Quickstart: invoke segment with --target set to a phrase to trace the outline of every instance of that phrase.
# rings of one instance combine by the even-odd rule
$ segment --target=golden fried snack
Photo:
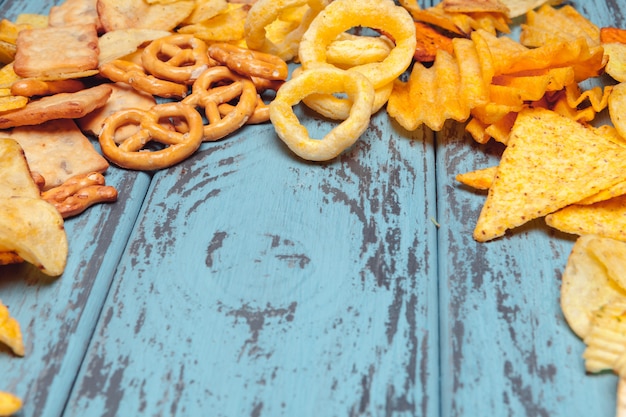
[[[11,94],[15,96],[21,96],[28,97],[53,95],[59,93],[70,93],[77,92],[85,88],[85,84],[81,81],[76,79],[53,80],[47,81],[29,78],[31,79],[23,79],[16,82],[11,86]]]
[[[193,107],[181,102],[171,102],[156,105],[150,110],[127,109],[114,113],[106,119],[99,137],[99,141],[103,154],[111,161],[120,167],[137,170],[155,170],[165,168],[176,164],[185,159],[195,152],[201,144],[203,136],[203,126],[202,117]],[[115,131],[119,128],[128,124],[135,124],[140,127],[136,133],[126,139],[118,146],[115,141]],[[187,131],[172,130],[163,126],[163,121],[171,118],[182,119]],[[152,151],[145,148],[151,141],[165,145],[160,149]]]
[[[395,40],[395,46],[384,61],[354,66],[347,70],[351,71],[357,71],[365,75],[377,90],[391,82],[399,76],[408,68],[412,61],[416,46],[415,26],[411,15],[402,7],[398,6],[391,0],[360,0],[357,8],[352,0],[335,0],[322,10],[312,22],[302,38],[299,49],[299,58],[304,70],[319,67],[334,67],[327,60],[327,49],[338,36],[356,26],[368,27],[390,35]]]
[[[116,202],[118,194],[114,187],[105,185],[105,178],[100,172],[92,172],[88,174],[76,176],[69,179],[61,185],[50,189],[41,193],[41,197],[46,201],[55,206],[64,219],[80,214],[88,208],[95,204],[105,202]]]
[[[200,74],[210,66],[210,61],[207,51],[207,44],[203,41],[190,34],[174,34],[169,36],[157,39],[151,42],[142,52],[142,63],[145,70],[158,78],[174,82],[185,84],[190,84],[197,79]]]
[[[278,56],[256,51],[226,43],[216,43],[209,46],[208,51],[210,57],[236,73],[250,77],[255,77],[267,80],[276,80],[283,81],[287,79],[288,75],[288,68],[287,63]]]
[[[247,119],[246,124],[258,124],[263,123],[269,121],[269,106],[264,102],[260,96],[259,96],[257,100],[257,104],[251,116]],[[235,106],[231,104],[227,103],[223,103],[218,106],[219,113],[224,117],[235,110]]]
[[[128,84],[137,90],[151,94],[159,97],[168,98],[181,98],[186,96],[188,91],[187,85],[160,79],[151,75],[147,74],[142,66],[126,60],[117,59],[100,65],[100,73],[105,77],[115,82],[122,82]]]
[[[233,72],[224,66],[216,66],[208,69],[195,81],[192,87],[192,93],[181,102],[191,106],[203,108],[208,122],[204,127],[203,141],[213,141],[223,138],[238,129],[245,124],[256,108],[258,94],[255,86],[250,80]],[[238,98],[238,102],[230,112],[223,116],[218,109],[219,104],[230,102]]]
[[[14,111],[4,113],[0,115],[0,129],[4,129],[17,126],[36,125],[55,119],[66,119],[79,118],[104,105],[108,99],[111,93],[111,87],[105,84],[81,90],[73,93],[59,93],[29,102],[26,106]]]
[[[297,155],[306,160],[323,161],[332,159],[356,142],[369,125],[375,93],[371,82],[362,73],[345,71],[339,69],[326,67],[302,71],[298,76],[287,81],[277,93],[276,97],[270,104],[270,118],[280,139]],[[300,102],[303,98],[312,93],[325,94],[345,93],[353,104],[348,118],[335,127],[320,140],[310,138],[306,128],[299,121],[293,110],[293,106]]]
[[[275,55],[286,61],[290,60],[298,55],[299,44],[303,35],[316,15],[328,4],[329,0],[258,0],[252,6],[248,12],[244,27],[245,41],[249,48],[255,50]],[[298,7],[307,6],[309,7],[302,18],[298,27],[290,31],[284,38],[277,41],[270,40],[267,35],[267,27],[273,22],[279,19],[282,13]]]

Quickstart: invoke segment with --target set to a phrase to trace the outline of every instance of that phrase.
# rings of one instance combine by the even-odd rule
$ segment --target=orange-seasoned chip
[[[545,220],[548,225],[563,232],[580,235],[593,234],[618,240],[626,241],[626,196],[622,196],[588,205],[579,205],[577,204],[566,207],[547,216]]]
[[[456,180],[463,184],[478,190],[488,190],[493,182],[493,179],[497,171],[498,166],[493,166],[485,168],[476,170],[464,173],[456,174]]]
[[[523,109],[518,115],[485,202],[474,230],[474,238],[478,241],[487,241],[504,235],[506,231],[549,214],[609,187],[623,180],[623,173],[626,169],[626,148],[598,135],[594,131],[549,109]]]
[[[14,353],[19,356],[24,356],[24,347],[22,335],[18,321],[14,318],[10,316],[8,308],[0,301],[0,343],[1,343],[11,348]]]
[[[619,28],[613,27],[602,27],[600,30],[600,39],[601,43],[626,43],[626,29]]]
[[[430,25],[420,22],[415,22],[417,43],[414,59],[420,62],[430,62],[434,60],[438,49],[442,49],[452,54],[453,50],[452,39],[439,32]]]

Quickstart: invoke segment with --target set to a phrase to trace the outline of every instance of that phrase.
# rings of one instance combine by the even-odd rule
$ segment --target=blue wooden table
[[[0,390],[14,392],[25,401],[19,417],[127,416],[529,416],[606,417],[615,415],[615,375],[586,375],[581,357],[585,345],[567,328],[559,304],[560,278],[575,238],[549,230],[540,219],[489,243],[475,243],[471,234],[486,195],[459,185],[455,174],[495,164],[503,148],[494,144],[478,145],[454,122],[436,134],[424,129],[405,132],[382,111],[373,117],[370,128],[350,151],[329,163],[307,163],[294,156],[277,138],[271,124],[246,127],[223,141],[203,144],[193,157],[174,167],[151,174],[109,168],[106,182],[119,188],[119,202],[95,207],[65,223],[71,249],[65,274],[57,279],[46,278],[28,264],[0,268],[0,297],[22,326],[27,354],[21,359],[0,347]],[[618,0],[573,2],[584,15],[599,25],[626,25]],[[54,1],[0,1],[0,16],[11,19],[23,12],[47,13]],[[313,135],[325,125],[310,118],[306,122]]]

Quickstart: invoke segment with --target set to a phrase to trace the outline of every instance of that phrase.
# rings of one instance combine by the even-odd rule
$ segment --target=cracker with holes
[[[29,77],[47,79],[71,78],[71,74],[84,72],[97,69],[99,60],[98,34],[95,24],[75,24],[65,26],[28,29],[19,32],[16,43],[17,50],[15,55],[14,68],[15,73],[24,79]]]
[[[44,191],[59,186],[72,177],[93,172],[104,172],[109,166],[108,162],[99,154],[86,136],[82,133],[73,120],[65,119],[60,119],[33,126],[24,126],[15,128],[7,135],[12,139],[16,140],[23,149],[31,171],[38,173],[45,179]]]

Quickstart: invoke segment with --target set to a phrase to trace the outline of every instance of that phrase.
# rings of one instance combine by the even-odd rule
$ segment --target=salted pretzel
[[[122,82],[130,85],[136,90],[148,93],[159,97],[168,98],[181,98],[186,96],[188,92],[188,86],[184,84],[163,80],[151,75],[147,74],[141,65],[128,61],[118,59],[100,65],[100,74],[114,82]]]
[[[190,84],[206,69],[210,66],[210,59],[207,53],[207,44],[203,41],[191,34],[174,34],[152,41],[143,51],[141,57],[144,68],[151,74],[161,79],[181,83]]]
[[[256,77],[267,80],[286,80],[288,76],[288,67],[286,62],[279,57],[275,55],[252,50],[227,43],[216,43],[209,46],[208,50],[209,56],[221,64],[226,66],[234,72],[251,77]]]
[[[177,164],[191,155],[196,151],[202,142],[203,132],[203,123],[201,115],[191,106],[181,102],[169,102],[156,105],[149,110],[131,109],[122,110],[112,114],[105,120],[99,137],[99,141],[103,154],[112,162],[124,168],[147,171],[161,169]],[[118,144],[114,141],[116,129],[129,124],[134,124],[138,126],[138,131]],[[163,145],[160,149],[154,150],[145,146],[157,143]],[[181,120],[181,123],[169,123],[171,119]],[[184,130],[178,129],[178,126],[185,126]]]
[[[204,127],[204,141],[214,141],[222,138],[235,131],[245,124],[256,108],[258,95],[256,88],[250,80],[233,72],[224,66],[216,66],[208,69],[193,83],[191,94],[181,102],[192,106],[203,108],[208,122]],[[222,115],[218,108],[220,104],[230,102],[238,98],[238,102],[228,114]]]
[[[59,186],[52,188],[41,193],[41,197],[56,207],[63,218],[68,218],[80,214],[88,208],[97,203],[110,202],[116,202],[118,194],[114,187],[105,185],[105,178],[101,173],[95,172],[73,177],[69,179]]]
[[[247,119],[246,124],[260,124],[269,121],[269,106],[264,102],[260,96],[258,96],[257,103],[254,111],[251,116]],[[227,103],[221,103],[218,107],[220,113],[222,117],[233,111],[235,107],[231,104]]]

